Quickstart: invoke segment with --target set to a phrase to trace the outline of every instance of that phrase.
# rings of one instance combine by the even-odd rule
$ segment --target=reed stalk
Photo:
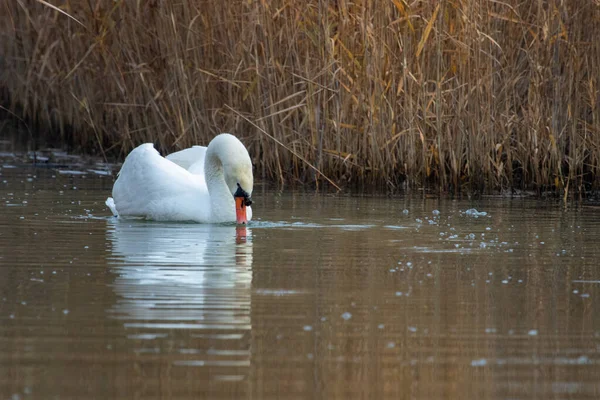
[[[582,194],[599,187],[600,131],[600,4],[596,1],[562,0],[518,1],[456,0],[425,1],[391,0],[230,0],[130,1],[90,2],[79,0],[16,0],[3,3],[0,15],[0,104],[35,127],[39,139],[52,143],[68,143],[82,150],[122,158],[137,144],[152,141],[163,153],[206,142],[221,131],[237,134],[251,151],[258,178],[282,182],[324,182],[321,172],[339,185],[383,185],[389,188],[427,186],[443,191],[493,192],[520,189]]]

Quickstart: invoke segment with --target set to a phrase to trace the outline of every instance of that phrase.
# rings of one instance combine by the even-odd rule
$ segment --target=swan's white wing
[[[204,176],[204,161],[207,147],[201,146],[194,146],[189,148],[173,153],[165,157],[167,160],[171,161],[192,173],[196,175]]]
[[[200,222],[209,222],[211,213],[209,195],[204,179],[191,173],[177,164],[159,155],[150,142],[139,146],[132,151],[125,160],[113,189],[114,205],[120,216],[141,217],[157,220],[164,220],[179,221],[192,220]]]

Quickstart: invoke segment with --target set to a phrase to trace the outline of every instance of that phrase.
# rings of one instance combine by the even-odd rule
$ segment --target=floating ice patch
[[[471,362],[471,366],[476,367],[482,367],[488,364],[486,359],[479,359],[477,360],[472,360]]]
[[[132,334],[127,336],[128,339],[137,340],[155,340],[161,338],[165,338],[169,335],[166,334],[148,333],[144,334]]]
[[[38,162],[48,162],[50,158],[46,156],[39,155],[33,154],[29,154],[28,156],[30,160],[35,160]]]
[[[459,247],[461,248],[456,248],[442,249],[430,247],[426,247],[414,246],[413,249],[414,250],[418,252],[429,253],[462,253],[471,252],[474,250],[470,248]]]
[[[376,225],[335,225],[335,227],[345,230],[349,231],[365,229],[373,228]]]
[[[588,357],[583,355],[579,357],[578,357],[575,362],[576,364],[583,365],[590,364],[590,361]]]
[[[87,171],[91,172],[97,175],[106,176],[111,176],[112,174],[112,172],[111,171],[92,169],[88,169]]]
[[[60,174],[67,175],[86,175],[87,173],[86,171],[68,170],[58,170],[59,175]]]
[[[483,211],[481,211],[481,212],[474,208],[470,209],[469,209],[464,212],[465,215],[470,216],[476,218],[480,217],[487,216],[487,212]]]
[[[284,296],[297,295],[301,295],[306,293],[308,292],[300,290],[278,289],[257,289],[254,293],[258,295],[271,296],[279,297]]]
[[[352,314],[348,312],[344,312],[341,316],[344,320],[347,320],[351,319],[352,315]]]

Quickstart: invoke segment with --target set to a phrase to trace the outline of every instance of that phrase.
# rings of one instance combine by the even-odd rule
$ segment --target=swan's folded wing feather
[[[150,142],[139,146],[129,154],[122,167],[113,189],[113,196],[116,208],[121,216],[141,216],[157,220],[198,220],[207,219],[210,214],[207,189],[204,180],[192,174],[176,163],[164,158],[156,151]]]
[[[116,208],[114,200],[112,197],[108,197],[106,201],[105,200],[105,205],[109,207],[114,216],[118,216],[118,212]]]
[[[173,153],[165,157],[167,160],[171,161],[192,173],[196,175],[204,175],[204,161],[207,147],[201,146],[194,146],[189,148]]]

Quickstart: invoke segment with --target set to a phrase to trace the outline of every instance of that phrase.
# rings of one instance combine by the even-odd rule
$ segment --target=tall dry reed
[[[440,190],[471,190],[488,191],[521,188],[578,193],[598,186],[600,149],[600,3],[596,0],[495,1],[491,0],[420,1],[396,0],[189,0],[109,1],[53,0],[46,4],[32,0],[12,0],[0,6],[0,88],[4,105],[42,132],[58,133],[61,139],[84,149],[123,156],[138,143],[152,140],[163,152],[205,142],[219,132],[230,131],[241,137],[251,151],[259,177],[280,181],[320,179],[319,174],[293,153],[298,154],[340,184],[433,185]]]

